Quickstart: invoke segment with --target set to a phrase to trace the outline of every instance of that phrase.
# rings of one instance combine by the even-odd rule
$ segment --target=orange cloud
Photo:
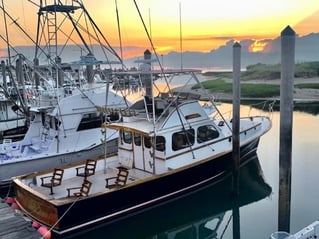
[[[318,23],[319,19],[319,10],[317,10],[317,11],[305,18],[301,21],[296,24],[295,23],[294,29],[298,35],[305,35],[314,32],[319,32],[319,27]]]
[[[0,49],[0,58],[4,58],[6,55],[6,53],[4,49]]]
[[[255,40],[249,47],[249,51],[252,52],[262,52],[264,49],[266,45],[267,44],[263,41]]]

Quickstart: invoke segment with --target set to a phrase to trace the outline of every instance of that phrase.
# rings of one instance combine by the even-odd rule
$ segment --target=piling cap
[[[295,31],[288,25],[281,33],[281,36],[294,36],[295,35]]]
[[[151,53],[148,49],[144,51],[144,59],[147,60],[147,59],[151,59]]]
[[[234,47],[241,47],[241,45],[237,42],[235,42],[233,46]]]

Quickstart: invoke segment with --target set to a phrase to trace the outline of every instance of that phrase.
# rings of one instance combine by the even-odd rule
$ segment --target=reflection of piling
[[[238,181],[239,174],[240,152],[239,132],[240,122],[239,120],[240,116],[240,64],[241,46],[239,43],[235,43],[233,47],[233,109],[232,132],[232,136],[233,140],[232,142],[233,152],[232,157],[233,155],[233,194],[238,196],[239,192],[239,179]]]
[[[280,99],[280,132],[279,167],[279,190],[278,223],[278,230],[290,232],[291,185],[291,169],[292,147],[292,131],[293,97],[294,62],[295,42],[295,32],[288,26],[281,32],[281,76]]]
[[[236,239],[240,239],[240,213],[239,208],[238,206],[234,206],[232,210],[233,216],[233,237],[231,238]]]

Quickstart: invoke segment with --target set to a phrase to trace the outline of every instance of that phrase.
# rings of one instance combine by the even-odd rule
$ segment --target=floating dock
[[[29,239],[37,239],[41,238],[41,234],[38,232],[36,228],[32,227],[32,222],[27,220],[15,209],[3,199],[1,199],[0,202],[0,238],[11,239],[22,239],[20,238]]]

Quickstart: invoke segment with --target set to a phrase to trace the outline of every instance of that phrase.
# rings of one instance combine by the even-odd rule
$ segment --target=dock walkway
[[[31,226],[31,222],[26,221],[23,217],[12,208],[2,199],[0,201],[0,238],[3,239],[22,239],[20,238],[29,239],[37,239],[41,238],[40,232],[39,234],[36,229]]]

